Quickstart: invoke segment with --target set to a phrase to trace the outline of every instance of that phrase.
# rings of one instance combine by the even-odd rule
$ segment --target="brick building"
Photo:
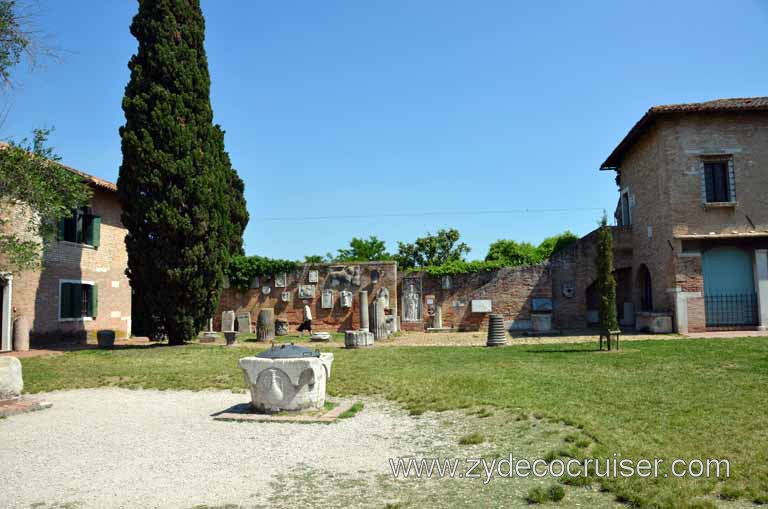
[[[124,243],[126,232],[120,220],[121,209],[114,184],[67,167],[66,169],[82,176],[92,188],[93,194],[90,205],[74,212],[71,218],[60,223],[56,239],[44,244],[42,265],[39,270],[0,275],[0,293],[2,300],[0,319],[0,350],[10,350],[12,346],[12,320],[24,316],[31,328],[31,338],[33,342],[66,338],[81,339],[101,328],[116,330],[119,337],[131,334],[131,289],[126,275],[127,255]],[[22,206],[5,207],[2,213],[11,215],[11,225],[21,228],[31,219]]]
[[[631,261],[622,291],[631,297],[629,301],[641,322],[660,314],[674,316],[675,329],[681,332],[695,332],[713,329],[765,328],[768,324],[768,130],[768,98],[714,100],[709,102],[652,107],[634,126],[601,166],[602,170],[615,170],[620,197],[616,213],[616,221],[631,237]]]

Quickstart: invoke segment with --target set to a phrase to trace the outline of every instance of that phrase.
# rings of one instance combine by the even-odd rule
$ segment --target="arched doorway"
[[[640,296],[640,311],[649,312],[653,310],[653,301],[652,278],[649,270],[645,264],[641,264],[638,269],[637,280],[637,285]]]

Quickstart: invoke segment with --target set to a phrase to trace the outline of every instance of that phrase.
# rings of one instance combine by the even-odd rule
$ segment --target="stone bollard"
[[[13,349],[16,351],[28,351],[30,347],[30,329],[28,320],[26,316],[20,316],[14,321],[13,334]]]
[[[364,290],[359,292],[360,318],[360,330],[365,331],[369,331],[369,313],[368,292]]]
[[[275,327],[274,310],[270,308],[259,310],[259,313],[257,323],[257,341],[272,341],[275,337]]]
[[[503,315],[499,314],[489,314],[489,322],[487,340],[487,346],[501,346],[506,344],[506,331],[504,327]]]

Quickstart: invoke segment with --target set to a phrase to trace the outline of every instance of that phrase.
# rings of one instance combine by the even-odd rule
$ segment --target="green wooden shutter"
[[[85,239],[84,238],[85,216],[82,210],[78,210],[75,215],[75,237],[74,242],[79,243],[84,243]]]
[[[87,236],[86,243],[91,245],[95,247],[98,247],[100,243],[100,230],[101,220],[100,216],[93,215],[88,222],[89,226],[87,232]]]
[[[72,296],[71,283],[62,283],[60,290],[60,318],[72,318]]]
[[[83,294],[83,285],[79,284],[72,284],[72,316],[74,318],[79,318],[83,316],[82,304]]]
[[[88,315],[92,318],[96,319],[98,312],[98,285],[94,284],[86,287],[88,292],[87,298],[88,308]]]
[[[61,219],[58,221],[57,236],[57,240],[61,241],[65,240],[66,234],[66,219]]]

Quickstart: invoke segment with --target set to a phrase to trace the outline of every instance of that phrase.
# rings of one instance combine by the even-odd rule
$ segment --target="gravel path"
[[[0,420],[0,467],[3,484],[0,500],[1,507],[174,507],[192,507],[198,504],[216,505],[231,504],[253,505],[266,503],[271,490],[269,482],[277,476],[301,470],[302,465],[346,475],[366,475],[389,472],[387,458],[415,454],[430,428],[422,420],[412,419],[397,408],[378,402],[366,401],[366,408],[355,417],[328,425],[306,424],[218,422],[210,418],[211,414],[248,400],[248,395],[227,392],[139,391],[120,389],[90,389],[35,395],[54,404],[51,409]]]

